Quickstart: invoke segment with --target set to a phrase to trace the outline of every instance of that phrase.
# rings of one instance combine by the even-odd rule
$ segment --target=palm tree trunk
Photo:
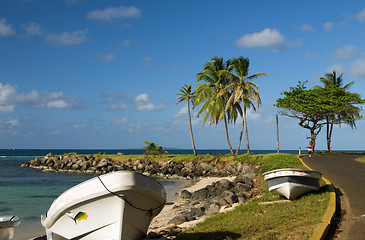
[[[197,155],[194,141],[192,129],[191,118],[190,110],[190,106],[189,102],[190,102],[188,99],[188,110],[189,124],[191,139],[193,150],[194,155]]]
[[[330,128],[327,142],[328,146],[328,151],[331,152],[331,139],[333,128],[333,123],[331,123],[330,126]]]
[[[244,120],[242,120],[242,122],[240,134],[238,146],[236,150],[236,154],[238,154],[240,149],[242,137],[243,136],[244,124]]]
[[[243,134],[244,126],[245,121],[243,117],[242,122],[240,134],[238,146],[236,152],[237,155],[240,149],[241,143],[241,142]],[[244,103],[243,97],[242,98],[242,107]]]
[[[231,146],[229,138],[228,128],[226,116],[224,114],[224,119],[226,134],[227,142],[229,146],[231,153],[234,154],[234,152]]]
[[[278,115],[276,115],[276,126],[277,140],[277,153],[281,152],[279,150],[279,128]]]
[[[246,139],[247,153],[250,153],[249,141],[248,132],[247,126],[246,115],[246,108],[243,104],[243,109],[244,125],[245,129]]]
[[[330,152],[330,141],[329,137],[330,139],[329,135],[330,129],[329,117],[327,115],[326,117],[326,131],[327,129],[326,133],[327,147],[327,151]]]

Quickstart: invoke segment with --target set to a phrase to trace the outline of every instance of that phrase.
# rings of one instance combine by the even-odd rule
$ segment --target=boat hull
[[[319,180],[321,179],[321,173],[314,171],[298,169],[293,169],[279,169],[272,171],[264,173],[264,178],[268,185],[270,191],[275,191],[282,195],[288,199],[292,200],[297,198],[302,195],[312,191],[316,191],[319,190],[320,186]]]
[[[41,223],[45,227],[48,239],[56,240],[60,239],[81,239],[85,240],[98,239],[114,239],[127,240],[140,239],[144,237],[147,231],[152,218],[158,214],[162,209],[166,200],[166,194],[161,184],[154,180],[144,175],[132,172],[121,171],[101,176],[82,183],[70,189],[61,195],[54,201],[49,210],[46,217],[42,217]]]
[[[20,221],[19,217],[13,216],[0,216],[0,240],[8,240],[13,238],[14,236],[14,228],[20,225]]]

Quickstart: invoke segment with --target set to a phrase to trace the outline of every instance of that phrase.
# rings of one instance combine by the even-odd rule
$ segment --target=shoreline
[[[164,230],[168,226],[168,222],[175,217],[178,216],[181,211],[187,209],[185,205],[186,200],[182,199],[178,196],[177,200],[166,205],[158,215],[152,219],[148,232],[154,232]],[[226,179],[232,182],[235,177],[205,177],[207,178],[202,178],[197,181],[191,185],[180,189],[179,194],[182,190],[186,190],[190,192],[194,192],[204,188],[213,183],[219,181],[223,179]],[[186,229],[204,220],[207,217],[205,216],[195,220],[181,224],[177,225],[184,229]]]

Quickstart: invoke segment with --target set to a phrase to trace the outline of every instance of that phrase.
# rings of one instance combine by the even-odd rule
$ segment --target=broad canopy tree
[[[276,106],[281,109],[281,114],[290,117],[299,119],[299,125],[304,128],[309,129],[310,133],[310,145],[313,146],[313,151],[316,144],[316,138],[320,131],[323,125],[329,121],[334,124],[350,123],[350,122],[354,123],[356,120],[361,118],[360,112],[361,108],[354,105],[362,104],[364,103],[359,94],[347,91],[343,88],[318,88],[306,89],[305,82],[301,82],[295,87],[290,87],[290,90],[282,93],[285,97],[277,99]],[[337,116],[339,117],[328,120],[328,116]]]

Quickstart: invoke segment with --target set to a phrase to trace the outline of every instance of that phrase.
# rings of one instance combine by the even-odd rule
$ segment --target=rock
[[[226,179],[223,179],[216,183],[217,188],[220,188],[226,190],[224,189],[229,189],[233,187],[233,183]]]
[[[238,173],[235,168],[231,165],[228,165],[226,169],[227,171],[234,175],[237,175]]]
[[[200,163],[200,165],[202,168],[204,170],[210,172],[208,171],[213,171],[217,169],[210,164],[205,162],[201,162],[203,163]]]
[[[242,172],[243,170],[243,164],[240,162],[236,165],[236,169],[238,172]]]
[[[207,198],[208,196],[208,189],[204,188],[202,189],[201,189],[197,191],[194,192],[191,197],[192,200],[202,200]]]
[[[223,195],[225,200],[230,204],[232,204],[238,202],[238,196],[234,193],[230,191],[224,191],[222,195]]]
[[[101,159],[97,165],[97,168],[101,168],[107,166],[108,165],[108,161],[105,159]]]
[[[180,194],[180,198],[185,199],[190,199],[192,195],[190,192],[184,189],[183,189]]]
[[[190,212],[191,211],[193,215],[193,216],[198,217],[204,216],[205,214],[205,208],[203,207],[199,207],[197,208],[191,208]]]
[[[220,198],[219,203],[221,206],[227,206],[230,204],[224,199],[226,198]]]
[[[212,204],[205,210],[205,214],[208,216],[211,216],[218,212],[219,212],[219,211],[221,207],[218,205],[220,204],[214,203]]]
[[[158,239],[162,237],[163,236],[159,233],[157,233],[152,231],[148,233],[146,237],[146,239]]]
[[[71,167],[72,170],[77,170],[81,167],[79,165],[75,163],[75,165],[74,163]]]
[[[186,216],[182,215],[178,215],[180,216],[177,216],[171,219],[167,224],[169,225],[171,224],[178,225],[183,223],[186,222]]]
[[[241,194],[239,194],[238,197],[238,202],[242,204],[243,203],[245,202],[247,198],[245,194],[243,193]]]

